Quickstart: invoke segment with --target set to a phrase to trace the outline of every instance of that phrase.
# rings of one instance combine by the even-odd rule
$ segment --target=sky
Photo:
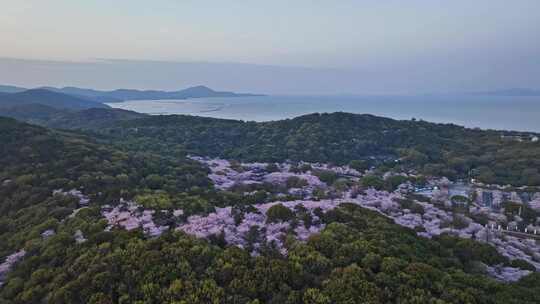
[[[220,89],[287,94],[326,94],[346,93],[363,94],[428,93],[524,87],[540,88],[540,0],[407,0],[351,0],[329,1],[317,0],[275,1],[139,0],[102,0],[84,1],[62,0],[0,0],[0,83],[28,86],[51,85],[75,85],[107,89],[117,87],[160,89],[173,89],[194,84],[212,85]]]

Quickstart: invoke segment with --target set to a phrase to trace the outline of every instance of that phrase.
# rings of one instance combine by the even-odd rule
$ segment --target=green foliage
[[[361,184],[366,187],[372,187],[378,190],[382,190],[384,188],[385,184],[383,179],[375,175],[367,175],[361,178]]]
[[[351,160],[348,165],[353,169],[358,170],[356,171],[362,172],[370,168],[370,167],[367,161],[363,160]]]
[[[474,177],[483,182],[491,183],[540,186],[540,143],[502,141],[499,132],[469,129],[449,124],[437,124],[420,121],[400,121],[368,115],[341,113],[326,114],[311,114],[288,120],[259,123],[176,115],[151,117],[124,121],[114,126],[98,130],[101,134],[114,137],[115,142],[121,141],[131,149],[157,152],[166,156],[180,152],[251,161],[282,161],[286,160],[348,164],[361,171],[373,165],[380,165],[418,170],[429,175],[446,176],[450,178],[465,178]]]
[[[381,303],[382,297],[382,291],[373,283],[368,281],[364,270],[354,264],[341,269],[336,269],[331,275],[329,280],[324,285],[325,292],[331,300],[332,303],[342,304],[353,303]]]
[[[139,204],[147,208],[156,209],[169,209],[173,207],[170,197],[166,193],[162,192],[151,194],[147,194],[139,195],[135,197],[135,201]]]
[[[536,270],[536,268],[525,260],[518,259],[510,261],[510,266],[522,269],[529,270],[533,272],[537,271]]]
[[[400,154],[402,162],[417,165],[424,165],[428,162],[429,158],[427,155],[413,148],[403,148],[405,149],[400,149],[398,150]]]
[[[308,185],[307,181],[303,179],[296,176],[292,176],[286,179],[286,187],[289,188],[301,188]]]
[[[271,254],[253,257],[246,251],[236,247],[219,247],[179,232],[167,233],[159,238],[147,239],[138,232],[115,231],[103,232],[104,225],[98,221],[99,214],[80,214],[60,225],[58,236],[34,244],[27,255],[9,276],[7,283],[0,291],[0,302],[19,304],[48,302],[53,303],[203,303],[410,303],[417,301],[424,303],[461,303],[465,302],[496,303],[506,298],[516,303],[537,303],[540,289],[540,276],[535,274],[511,285],[502,284],[479,274],[468,273],[470,261],[481,261],[492,265],[505,262],[493,247],[468,240],[445,236],[432,240],[417,237],[411,230],[398,226],[375,212],[352,205],[344,205],[324,219],[328,226],[322,233],[311,237],[306,244],[291,240],[287,257]],[[88,242],[76,245],[70,234],[77,229],[83,230]],[[256,228],[248,236],[251,244],[261,241],[261,232]]]
[[[470,200],[466,197],[461,195],[455,195],[451,197],[451,201],[453,202],[460,203],[466,203]]]
[[[266,171],[271,173],[273,172],[277,172],[279,171],[279,167],[274,163],[271,163],[267,165],[265,169]]]
[[[425,213],[425,211],[422,205],[418,203],[417,204],[414,200],[408,199],[397,199],[397,203],[400,204],[403,209],[409,209],[412,213],[423,214]]]
[[[288,221],[296,217],[293,211],[286,207],[281,204],[276,204],[269,208],[266,213],[267,218],[267,222],[281,222]]]
[[[186,194],[197,189],[205,189],[202,194],[211,199],[211,184],[207,177],[207,170],[191,160],[160,157],[152,154],[122,152],[97,143],[91,138],[73,133],[51,131],[46,129],[25,124],[9,119],[0,118],[0,201],[0,259],[20,248],[28,241],[40,238],[40,233],[47,229],[43,224],[53,219],[58,222],[67,216],[78,207],[76,198],[59,195],[53,196],[52,191],[58,189],[82,189],[95,205],[106,204],[117,201],[121,198],[132,199],[137,196],[144,204],[166,208],[170,207],[169,196],[178,199],[193,197]],[[183,199],[187,212],[206,211],[210,209],[207,202],[193,202],[193,199]],[[148,188],[157,189],[150,193]]]
[[[24,247],[28,254],[8,275],[4,286],[0,287],[0,303],[292,303],[540,303],[540,274],[534,273],[513,284],[504,284],[484,276],[478,266],[480,262],[490,265],[502,264],[528,269],[533,266],[523,261],[509,261],[490,245],[446,235],[428,239],[418,237],[414,231],[397,225],[378,213],[348,203],[330,211],[314,210],[316,218],[300,206],[293,211],[280,204],[270,207],[267,214],[270,223],[298,219],[308,227],[321,220],[327,227],[304,242],[298,241],[290,234],[285,241],[288,255],[282,256],[272,244],[265,243],[265,230],[255,225],[247,232],[245,249],[225,245],[223,233],[208,241],[171,231],[157,238],[147,238],[141,231],[105,230],[106,223],[100,214],[100,205],[124,199],[134,199],[145,206],[159,209],[180,208],[189,214],[210,212],[214,207],[233,206],[234,221],[241,222],[243,213],[234,210],[253,211],[249,205],[267,196],[266,185],[258,186],[256,197],[244,196],[237,192],[215,192],[209,182],[206,169],[184,157],[186,151],[210,152],[200,154],[277,160],[284,158],[324,161],[347,162],[375,153],[391,155],[397,146],[407,146],[405,166],[416,166],[422,152],[433,165],[426,169],[453,172],[458,176],[467,168],[502,160],[495,156],[523,147],[518,144],[501,145],[494,134],[445,125],[405,122],[339,113],[331,115],[311,115],[288,121],[262,124],[210,119],[177,117],[150,118],[127,123],[90,136],[50,130],[19,123],[8,119],[0,120],[0,259]],[[93,202],[74,217],[65,217],[78,207],[76,199],[51,193],[58,188],[81,189]],[[384,179],[374,175],[362,179],[362,184],[391,190],[404,180],[400,177]],[[474,161],[459,155],[470,153],[474,139],[494,159],[475,159],[482,151],[472,153]],[[492,165],[495,179],[517,178],[512,174]],[[74,232],[81,230],[87,241],[81,244],[75,243]],[[400,202],[419,213],[423,212],[411,199]],[[54,228],[56,235],[43,240],[41,232]],[[261,256],[251,256],[249,251],[259,245]],[[331,176],[327,180],[339,186],[340,180]],[[515,162],[508,157],[502,168]],[[517,157],[533,159],[518,152]],[[517,163],[510,171],[521,169]],[[326,196],[320,188],[317,195]],[[122,134],[119,139],[109,134]],[[484,147],[487,142],[495,147]]]
[[[535,223],[537,218],[540,217],[540,212],[533,209],[529,206],[525,204],[518,203],[509,201],[502,202],[502,207],[505,213],[508,217],[512,217],[518,214],[523,220],[525,225],[531,224]]]
[[[458,215],[454,215],[452,223],[452,227],[456,229],[462,229],[466,228],[469,224],[462,216]]]
[[[336,180],[338,178],[337,174],[333,171],[329,170],[314,170],[312,173],[320,179],[320,180],[328,185],[332,185]]]
[[[409,179],[410,178],[400,175],[393,175],[391,176],[390,176],[384,181],[386,190],[391,191],[393,191],[397,189],[399,185],[400,185],[408,181]]]
[[[304,173],[312,170],[313,169],[311,165],[307,164],[304,164],[299,167],[300,172]]]

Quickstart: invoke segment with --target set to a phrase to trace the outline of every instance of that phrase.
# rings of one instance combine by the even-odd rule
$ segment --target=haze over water
[[[290,118],[316,112],[335,112],[339,111],[355,113],[370,114],[404,120],[415,118],[433,122],[452,123],[474,128],[528,131],[540,132],[540,97],[510,97],[467,95],[426,95],[424,96],[267,96],[232,98],[202,98],[183,100],[148,100],[128,101],[120,103],[109,103],[113,107],[155,115],[164,114],[182,114],[250,121],[269,121]]]

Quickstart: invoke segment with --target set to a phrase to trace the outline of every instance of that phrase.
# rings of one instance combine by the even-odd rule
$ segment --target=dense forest
[[[96,129],[112,127],[120,121],[146,117],[147,115],[131,111],[117,109],[93,108],[77,111],[70,109],[57,109],[47,105],[30,103],[32,104],[19,104],[15,106],[4,108],[0,107],[0,116],[8,117],[34,124],[46,126],[53,128],[70,129]]]
[[[326,227],[321,233],[313,236],[305,243],[290,237],[285,242],[289,254],[284,256],[268,243],[257,257],[240,248],[226,245],[218,236],[208,241],[170,230],[158,238],[148,237],[139,230],[129,232],[118,229],[105,231],[106,223],[101,216],[99,207],[119,200],[154,194],[174,198],[168,208],[180,207],[192,213],[209,212],[213,207],[247,203],[237,196],[215,191],[207,177],[208,169],[186,158],[185,152],[259,159],[300,158],[345,162],[375,153],[379,155],[392,155],[396,143],[373,133],[371,142],[365,133],[347,127],[354,123],[354,119],[369,120],[366,124],[376,124],[382,135],[401,124],[417,126],[420,134],[441,132],[434,142],[441,147],[451,147],[450,139],[458,132],[476,132],[452,126],[434,126],[429,132],[420,128],[424,123],[403,122],[369,117],[336,114],[307,116],[294,120],[263,124],[174,116],[129,121],[91,135],[68,131],[57,131],[2,118],[0,124],[0,260],[22,248],[27,254],[8,275],[0,291],[0,303],[538,303],[540,299],[540,274],[534,273],[515,283],[501,283],[484,275],[482,266],[509,263],[492,246],[444,235],[431,240],[417,236],[414,230],[399,226],[377,213],[354,205],[345,205],[321,215]],[[77,203],[73,197],[52,194],[55,189],[80,189],[91,198],[91,205],[75,214]],[[333,152],[332,145],[336,140],[346,145],[350,151]],[[324,127],[335,123],[336,129],[311,129],[310,124],[317,124],[317,116]],[[287,134],[291,144],[280,147],[282,134]],[[86,242],[76,242],[77,230],[84,235]],[[310,141],[327,143],[316,150]],[[484,137],[495,139],[496,134],[478,132]],[[44,237],[43,232],[53,228],[55,235]],[[123,136],[114,146],[103,144]],[[335,138],[341,132],[346,132],[343,137]]]
[[[122,198],[129,199],[138,194],[161,190],[173,195],[210,187],[210,182],[206,176],[206,169],[194,162],[184,159],[168,158],[142,153],[126,153],[93,143],[89,138],[71,133],[59,132],[17,122],[11,119],[0,118],[0,156],[0,256],[4,257],[9,253],[20,247],[36,235],[33,231],[36,225],[47,225],[47,217],[54,224],[72,212],[76,205],[74,201],[61,196],[51,196],[53,191],[59,189],[82,189],[97,203],[116,201]]]
[[[133,112],[114,109],[90,109],[77,112],[66,111],[37,115],[44,112],[33,108],[33,111],[13,109],[0,114],[54,128],[83,130],[87,133],[123,150],[150,152],[162,155],[184,155],[188,154],[210,156],[249,161],[283,161],[287,160],[346,164],[353,162],[367,168],[374,165],[397,169],[401,171],[414,170],[427,175],[445,176],[451,179],[462,179],[475,178],[483,183],[521,186],[540,186],[540,141],[530,141],[532,134],[526,135],[524,140],[518,140],[522,134],[518,132],[471,129],[451,124],[439,124],[422,121],[401,121],[376,116],[345,113],[312,114],[284,120],[260,123],[179,115],[149,116]]]
[[[452,179],[465,178],[474,178],[486,183],[540,186],[540,142],[509,140],[502,137],[502,132],[486,130],[470,129],[450,124],[438,124],[421,121],[401,121],[369,115],[342,113],[327,114],[313,114],[280,121],[259,123],[176,115],[150,117],[119,122],[113,127],[94,129],[94,131],[122,142],[122,146],[166,155],[177,153],[185,153],[251,161],[281,161],[288,160],[345,164],[355,161],[369,167],[373,165],[395,167],[402,171],[412,169],[428,175],[445,176]],[[81,126],[86,129],[87,122],[82,121]],[[77,123],[71,123],[69,127],[75,127]]]

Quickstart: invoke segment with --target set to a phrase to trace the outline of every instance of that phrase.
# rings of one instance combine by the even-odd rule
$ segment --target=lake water
[[[266,121],[290,118],[310,113],[334,112],[339,111],[355,113],[364,113],[399,119],[409,119],[414,118],[434,122],[453,123],[470,127],[479,127],[485,129],[498,129],[540,132],[540,97],[506,97],[473,95],[431,96],[424,96],[266,96],[231,98],[200,98],[185,100],[146,100],[130,101],[108,104],[112,107],[156,115],[161,114],[183,114],[221,118],[257,121]]]

